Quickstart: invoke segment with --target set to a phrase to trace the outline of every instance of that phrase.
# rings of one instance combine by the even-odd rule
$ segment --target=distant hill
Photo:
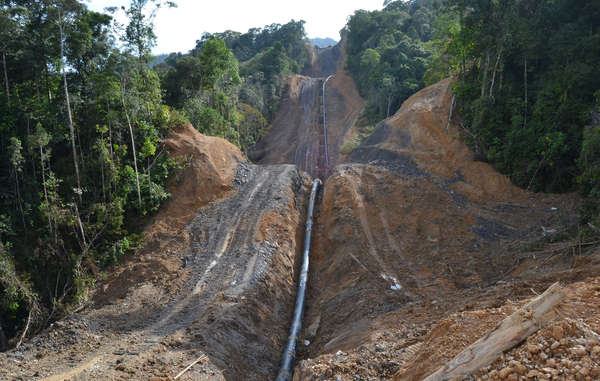
[[[169,54],[160,54],[158,55],[153,57],[153,60],[150,62],[149,66],[152,68],[157,65],[165,61]]]
[[[323,48],[330,46],[333,46],[337,44],[337,41],[331,38],[313,38],[309,39],[312,44],[318,47]]]

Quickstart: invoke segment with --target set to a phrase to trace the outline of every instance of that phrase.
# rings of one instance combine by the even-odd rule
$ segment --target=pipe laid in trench
[[[293,374],[293,366],[295,355],[297,342],[301,327],[305,304],[305,298],[307,285],[309,264],[309,259],[314,207],[317,193],[319,187],[322,183],[320,179],[315,179],[313,184],[309,202],[308,212],[306,224],[306,229],[302,264],[299,281],[298,290],[293,318],[289,336],[287,342],[283,355],[279,372],[275,381],[291,381]]]
[[[323,84],[322,91],[322,96],[323,118],[324,140],[325,150],[326,168],[329,169],[329,160],[328,149],[327,136],[326,113],[326,85],[329,79],[335,75],[329,75],[325,80]]]

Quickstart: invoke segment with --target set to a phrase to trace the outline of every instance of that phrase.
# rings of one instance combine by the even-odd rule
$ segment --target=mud
[[[269,380],[275,376],[291,319],[304,226],[303,222],[311,175],[327,178],[317,206],[306,309],[294,380],[421,380],[490,330],[504,318],[557,280],[569,285],[567,299],[561,306],[561,317],[469,379],[595,379],[598,371],[599,289],[600,252],[593,245],[559,238],[577,227],[578,196],[533,194],[520,189],[477,157],[461,140],[461,127],[448,119],[451,80],[445,80],[410,97],[395,115],[378,124],[373,134],[348,156],[339,152],[343,144],[358,133],[355,126],[365,104],[344,69],[344,43],[334,49],[313,51],[313,68],[302,76],[293,76],[271,132],[259,142],[251,157],[262,165],[249,164],[237,148],[220,139],[204,137],[189,126],[175,130],[168,142],[172,154],[186,164],[171,185],[172,200],[146,229],[146,247],[100,281],[88,308],[60,321],[19,348],[0,355],[1,378],[19,380],[169,380],[195,360],[200,359],[180,380]],[[321,85],[335,63],[336,73],[326,85],[330,167],[324,167]]]
[[[240,161],[233,174],[227,195],[197,210],[192,219],[164,247],[164,252],[155,249],[144,254],[145,260],[133,260],[120,271],[121,276],[110,277],[98,290],[102,296],[90,310],[67,318],[25,344],[20,348],[0,356],[2,379],[29,380],[35,379],[110,380],[132,379],[144,381],[156,376],[169,379],[200,355],[206,357],[180,380],[199,379],[262,380],[274,377],[286,337],[295,297],[296,257],[301,248],[307,179],[294,166],[286,165],[258,167]],[[161,266],[152,267],[149,263],[168,259],[178,264],[167,271]],[[125,283],[122,274],[133,274],[142,269],[143,273]],[[174,273],[173,284],[165,285],[165,273]],[[202,160],[216,158],[207,146]],[[192,169],[184,175],[195,176]],[[178,204],[184,201],[174,198],[173,203]],[[152,225],[151,234],[159,229]],[[126,288],[115,293],[119,286]]]
[[[585,279],[599,269],[597,259],[589,252],[578,253],[584,268],[563,254],[552,258],[541,249],[548,230],[558,232],[577,226],[577,196],[531,194],[517,188],[487,164],[476,161],[475,156],[461,141],[459,128],[446,120],[451,97],[449,79],[424,90],[410,98],[395,115],[379,124],[373,134],[347,158],[348,164],[338,165],[326,184],[315,239],[312,273],[304,339],[311,343],[304,348],[304,359],[296,368],[296,380],[374,380],[385,379],[420,380],[494,327],[510,311],[508,300],[525,300],[557,280],[568,282]],[[463,325],[451,325],[456,319],[453,314],[467,314]]]

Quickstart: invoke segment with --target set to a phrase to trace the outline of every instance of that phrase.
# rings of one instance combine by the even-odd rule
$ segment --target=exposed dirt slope
[[[573,282],[595,274],[600,267],[598,255],[577,252],[577,262],[567,255],[570,243],[561,242],[562,248],[542,244],[552,232],[558,232],[575,223],[576,197],[531,194],[517,188],[486,164],[475,160],[474,154],[460,141],[457,126],[447,123],[451,97],[448,80],[423,90],[407,100],[398,113],[380,124],[370,138],[350,156],[349,161],[361,163],[339,165],[327,181],[320,210],[313,254],[309,304],[304,335],[312,343],[303,350],[305,359],[296,368],[296,380],[363,379],[390,379],[402,369],[403,379],[419,380],[439,367],[447,357],[429,355],[445,351],[448,341],[424,341],[424,337],[436,323],[454,313],[500,307],[510,300],[520,300],[542,291],[554,281]],[[484,334],[499,320],[483,319],[478,325],[465,325],[456,335],[467,338],[455,345],[461,349]]]
[[[322,79],[296,75],[289,79],[289,89],[286,96],[282,101],[278,112],[268,135],[264,136],[250,154],[250,158],[261,164],[281,164],[285,163],[297,165],[301,170],[317,175],[323,165],[320,161],[322,146],[322,127],[320,109]]]
[[[380,123],[370,138],[346,158],[337,153],[344,140],[356,133],[353,129],[364,105],[348,75],[341,69],[345,53],[341,45],[336,75],[326,84],[330,167],[324,167],[321,87],[325,77],[294,76],[271,133],[262,140],[253,154],[264,166],[250,165],[237,148],[221,139],[205,137],[187,125],[173,132],[166,146],[186,164],[171,185],[172,200],[146,229],[146,247],[98,284],[89,308],[62,320],[18,349],[0,355],[0,378],[15,380],[168,380],[200,356],[201,360],[180,380],[266,380],[274,378],[288,330],[294,299],[309,179],[301,170],[328,178],[320,198],[314,230],[308,302],[294,380],[420,380],[483,335],[525,301],[557,280],[573,284],[561,309],[561,320],[537,333],[473,378],[514,379],[534,371],[528,379],[546,379],[556,371],[559,379],[594,380],[598,366],[599,293],[597,273],[600,268],[600,252],[557,238],[576,223],[577,196],[532,194],[514,187],[509,180],[481,161],[461,142],[459,128],[448,120],[451,97],[449,79],[411,96],[394,116]],[[320,50],[311,75],[326,75],[336,55]]]
[[[292,76],[289,80],[289,88],[272,125],[270,132],[261,139],[250,154],[251,159],[261,164],[277,164],[286,163],[295,164],[302,170],[314,176],[327,177],[336,164],[340,162],[339,151],[346,138],[352,134],[352,130],[361,114],[365,103],[359,95],[354,83],[344,69],[345,57],[345,43],[343,39],[340,44],[331,48],[313,50],[313,67],[304,75]],[[326,77],[332,73],[336,73],[326,84],[327,135],[329,159],[329,168],[325,164],[323,122],[322,87]]]
[[[311,64],[302,74],[311,77],[325,77],[334,74],[340,70],[344,61],[342,56],[344,52],[346,42],[343,39],[340,43],[332,47],[321,48],[308,43],[307,44],[307,50],[310,58]]]
[[[232,144],[222,139],[203,135],[191,125],[182,125],[172,130],[165,144],[170,156],[180,163],[181,168],[171,180],[168,189],[171,196],[168,202],[153,219],[144,232],[145,248],[125,266],[118,267],[94,294],[96,303],[125,296],[130,286],[149,279],[160,280],[167,287],[171,288],[180,285],[179,271],[181,259],[168,253],[174,250],[183,250],[184,245],[189,244],[190,238],[184,228],[194,217],[199,209],[214,201],[234,196],[237,191],[233,183],[237,166],[247,161],[240,150]]]
[[[407,100],[396,114],[380,123],[368,140],[352,153],[348,161],[362,163],[379,160],[390,162],[409,158],[418,164],[419,169],[430,174],[447,178],[460,178],[453,187],[473,200],[510,200],[520,199],[531,196],[513,185],[508,178],[498,173],[488,164],[475,160],[475,155],[460,139],[461,132],[456,124],[448,122],[450,105],[452,97],[450,87],[451,79],[447,79],[421,91]]]
[[[235,192],[232,182],[235,176],[235,170],[240,162],[246,161],[241,152],[236,146],[222,139],[201,134],[190,124],[173,129],[165,144],[171,156],[179,161],[183,168],[181,172],[169,183],[169,190],[171,197],[167,205],[163,207],[154,219],[152,229],[146,233],[155,234],[180,229],[188,223],[195,214],[197,210],[211,202],[231,195]]]
[[[295,294],[295,259],[301,247],[306,191],[305,180],[295,167],[288,165],[259,167],[247,164],[237,150],[224,140],[208,138],[186,127],[170,137],[169,145],[175,153],[193,154],[188,168],[184,169],[169,210],[158,216],[148,232],[150,238],[162,240],[161,244],[148,246],[140,257],[133,258],[99,286],[93,306],[58,323],[16,350],[0,355],[1,378],[15,380],[101,380],[147,380],[154,376],[169,379],[202,354],[207,356],[180,380],[212,379],[217,380],[262,380],[272,378],[276,372],[287,331]]]

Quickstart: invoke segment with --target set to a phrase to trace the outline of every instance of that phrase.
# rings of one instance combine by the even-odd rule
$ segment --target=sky
[[[215,33],[230,30],[244,32],[253,27],[261,27],[275,23],[284,24],[293,19],[306,21],[305,30],[309,38],[329,37],[339,41],[339,32],[345,25],[348,17],[359,9],[370,10],[381,9],[384,0],[223,0],[176,0],[177,8],[160,10],[154,22],[154,30],[157,37],[157,44],[153,50],[154,54],[177,52],[187,52],[193,48],[203,32]],[[86,0],[84,1],[91,10],[102,11],[106,7],[128,5],[128,0]],[[125,23],[124,15],[118,19]]]

